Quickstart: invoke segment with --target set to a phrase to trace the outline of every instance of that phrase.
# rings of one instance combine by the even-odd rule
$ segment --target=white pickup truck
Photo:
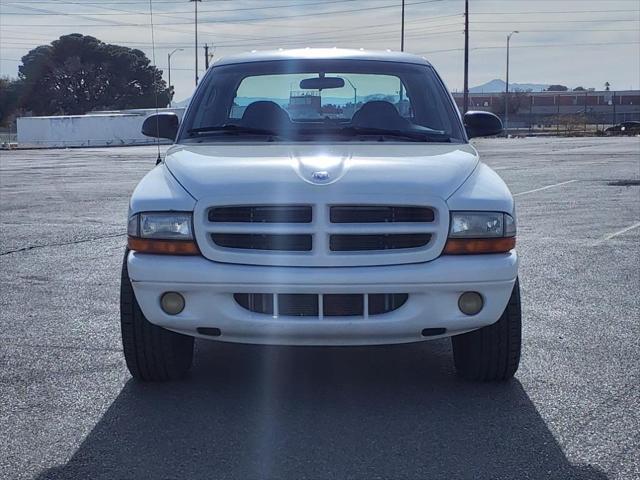
[[[132,195],[128,220],[128,246],[122,269],[121,321],[124,352],[131,375],[142,380],[165,380],[183,377],[192,365],[194,337],[229,342],[284,345],[341,346],[396,344],[451,337],[456,370],[464,377],[477,380],[504,380],[513,377],[520,360],[521,322],[514,200],[501,178],[482,162],[468,138],[499,134],[503,127],[496,115],[471,111],[462,118],[441,78],[424,58],[402,53],[333,49],[303,49],[244,54],[217,61],[207,72],[192,99],[181,124],[174,113],[159,113],[144,120],[144,135],[174,140],[164,159],[142,179]]]

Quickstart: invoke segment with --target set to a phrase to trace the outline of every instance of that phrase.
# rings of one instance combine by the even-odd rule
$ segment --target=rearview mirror
[[[316,90],[331,89],[340,88],[344,87],[345,83],[344,79],[339,77],[315,77],[301,80],[299,86],[301,89],[310,90]]]
[[[141,131],[145,136],[157,138],[166,138],[174,141],[178,132],[179,120],[177,114],[170,112],[164,112],[149,116],[144,120]]]
[[[480,111],[469,111],[464,116],[464,125],[469,139],[477,137],[481,137],[497,135],[503,133],[503,126],[500,118],[490,112]]]

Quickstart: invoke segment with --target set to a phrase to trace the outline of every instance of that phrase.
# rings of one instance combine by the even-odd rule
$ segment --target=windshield
[[[356,141],[465,142],[458,114],[446,90],[432,68],[428,66],[393,62],[338,60],[295,60],[245,63],[215,67],[209,71],[191,103],[180,132],[179,142],[211,142],[244,140],[271,141]]]

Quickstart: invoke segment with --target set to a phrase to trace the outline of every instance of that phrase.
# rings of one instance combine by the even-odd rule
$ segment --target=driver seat
[[[248,105],[245,110],[241,119],[240,123],[243,127],[260,129],[279,130],[289,129],[292,126],[290,118],[287,112],[275,102],[271,101],[257,101]]]
[[[367,102],[353,115],[351,123],[353,127],[382,129],[393,130],[407,130],[410,126],[410,122],[406,119],[402,117],[394,105],[387,101],[376,100]]]

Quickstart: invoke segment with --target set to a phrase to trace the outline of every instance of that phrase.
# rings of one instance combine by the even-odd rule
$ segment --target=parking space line
[[[634,229],[640,227],[640,222],[639,222],[632,225],[621,230],[608,235],[604,237],[600,240],[594,243],[594,245],[598,245],[604,243],[609,240],[614,238],[625,233]]]
[[[560,186],[576,182],[579,181],[576,179],[575,179],[555,184],[542,187],[527,191],[514,194],[513,197],[524,195],[541,191]]]

